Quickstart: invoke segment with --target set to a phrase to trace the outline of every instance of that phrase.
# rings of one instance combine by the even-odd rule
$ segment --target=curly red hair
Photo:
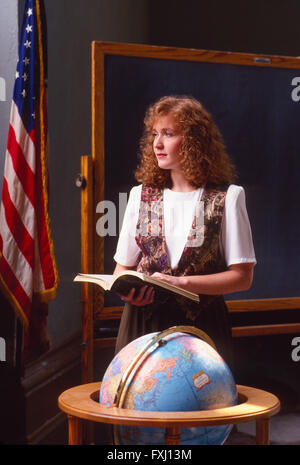
[[[144,132],[140,142],[141,159],[135,174],[137,181],[156,187],[163,188],[172,186],[170,171],[162,169],[158,166],[157,160],[153,148],[153,126],[159,117],[169,115],[173,117],[183,136],[183,140],[180,151],[181,161],[181,168],[186,178],[193,186],[198,187],[209,185],[216,186],[233,183],[235,176],[235,168],[226,151],[224,140],[211,115],[197,99],[187,96],[167,96],[161,98],[148,108],[144,120]]]

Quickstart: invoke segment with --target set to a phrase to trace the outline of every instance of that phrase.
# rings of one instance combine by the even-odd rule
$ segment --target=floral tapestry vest
[[[163,200],[163,189],[155,188],[143,184],[142,188],[138,222],[136,229],[136,242],[141,250],[141,254],[137,267],[137,271],[150,275],[156,271],[175,276],[210,274],[223,271],[227,268],[219,246],[219,241],[226,194],[228,186],[221,188],[207,188],[203,190],[201,201],[196,209],[189,235],[179,262],[175,269],[171,269],[164,233]],[[175,299],[180,303],[187,319],[193,322],[199,314],[199,310],[205,308],[219,296],[200,295],[200,304],[180,296]]]

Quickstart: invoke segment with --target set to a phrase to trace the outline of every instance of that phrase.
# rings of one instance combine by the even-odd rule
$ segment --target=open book
[[[153,287],[159,291],[163,291],[172,292],[197,302],[200,300],[198,295],[196,294],[173,285],[154,277],[149,276],[132,270],[128,270],[116,275],[84,274],[80,273],[74,278],[74,281],[87,282],[95,283],[107,291],[110,291],[118,293],[122,295],[127,295],[132,288],[138,289],[146,284]]]

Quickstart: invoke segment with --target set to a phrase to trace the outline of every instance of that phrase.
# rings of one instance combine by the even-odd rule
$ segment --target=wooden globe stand
[[[276,396],[265,391],[251,387],[237,385],[238,397],[238,402],[236,406],[210,410],[196,411],[165,412],[149,411],[142,411],[120,408],[112,406],[108,407],[100,405],[99,400],[100,382],[76,386],[63,392],[58,399],[58,407],[68,415],[69,437],[68,441],[69,445],[78,445],[83,444],[83,425],[85,421],[97,422],[118,425],[140,426],[166,428],[165,441],[166,445],[178,445],[180,441],[180,428],[185,427],[215,426],[229,424],[235,424],[252,421],[256,421],[256,443],[260,445],[269,445],[269,434],[270,418],[280,410],[280,402]]]

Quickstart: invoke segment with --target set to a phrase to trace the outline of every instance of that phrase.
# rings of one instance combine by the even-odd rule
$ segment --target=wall
[[[247,2],[238,0],[211,0],[207,2],[200,0],[187,0],[183,2],[179,0],[174,0],[170,3],[166,1],[151,0],[149,13],[150,25],[150,44],[176,46],[190,48],[226,51],[298,56],[300,51],[299,30],[299,23],[300,5],[298,0],[288,0],[283,3],[281,0],[255,0]]]

